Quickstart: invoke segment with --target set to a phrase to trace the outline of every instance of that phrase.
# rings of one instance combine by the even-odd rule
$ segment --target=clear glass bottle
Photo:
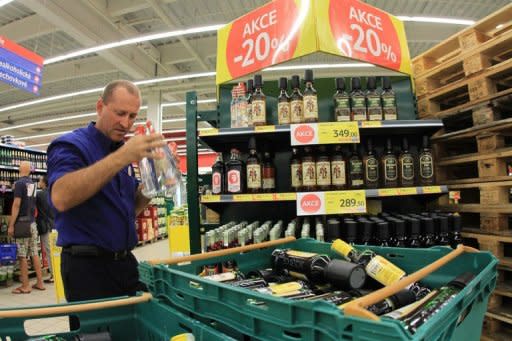
[[[252,120],[253,126],[259,126],[266,125],[266,97],[262,91],[263,81],[261,75],[254,75],[254,85],[255,89],[252,98]]]
[[[278,98],[278,124],[282,125],[291,123],[291,116],[290,118],[291,111],[290,98],[287,93],[287,77],[280,77],[279,82],[280,94]]]
[[[361,88],[361,79],[358,77],[352,77],[352,90],[350,94],[351,101],[352,117],[353,121],[363,121],[367,120],[367,113],[366,108],[365,95]]]
[[[313,70],[312,69],[305,70],[305,75],[304,79],[305,83],[305,87],[303,95],[304,109],[304,122],[311,123],[318,122],[318,107],[317,92],[313,86],[314,81],[313,80]]]
[[[381,121],[383,118],[383,114],[381,102],[381,98],[380,94],[376,91],[376,77],[367,77],[367,85],[366,100],[368,117],[366,118],[370,121]]]
[[[300,80],[298,75],[293,75],[291,79],[291,86],[293,91],[290,97],[291,115],[291,123],[293,124],[302,123],[304,120],[304,107],[303,96],[300,90]]]
[[[334,105],[334,121],[351,121],[352,119],[351,115],[350,102],[350,98],[349,94],[345,91],[345,83],[344,78],[336,78],[335,81],[337,91],[336,92],[333,97]]]
[[[391,82],[389,77],[382,77],[383,86],[383,90],[381,94],[383,112],[384,120],[397,120],[397,112],[395,92],[392,88]]]

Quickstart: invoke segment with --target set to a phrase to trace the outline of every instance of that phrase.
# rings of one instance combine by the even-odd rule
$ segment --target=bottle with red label
[[[232,148],[230,158],[226,165],[227,191],[228,194],[239,194],[244,192],[244,186],[243,186],[245,182],[243,178],[244,176],[244,167],[243,163],[240,158],[240,153],[238,149]]]
[[[264,157],[263,161],[262,170],[263,176],[262,174],[263,190],[265,192],[269,192],[271,193],[276,191],[276,173],[275,166],[269,151],[264,151]]]
[[[223,160],[222,155],[222,153],[219,153],[216,161],[212,167],[212,194],[221,194],[225,192],[225,169]]]
[[[254,137],[251,137],[249,141],[249,156],[246,163],[246,167],[247,191],[249,193],[258,193],[262,191],[262,166],[256,150],[256,142]]]

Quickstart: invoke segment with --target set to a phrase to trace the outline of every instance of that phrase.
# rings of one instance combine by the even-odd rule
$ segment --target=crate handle
[[[225,249],[187,256],[181,257],[176,257],[168,259],[151,260],[147,261],[150,265],[165,264],[170,265],[185,262],[189,262],[209,259],[223,256],[233,254],[246,252],[250,251],[274,246],[295,241],[295,237],[294,236],[287,237],[271,241],[253,244],[237,247]]]
[[[152,295],[149,293],[141,293],[143,295],[97,302],[74,304],[67,304],[47,307],[35,308],[27,308],[8,310],[0,310],[0,318],[31,318],[39,316],[51,315],[68,314],[117,307],[131,305],[146,302],[152,299]]]
[[[393,295],[411,284],[419,281],[460,255],[465,252],[474,253],[480,252],[477,249],[459,244],[456,249],[447,254],[434,262],[415,272],[403,278],[397,282],[348,303],[342,307],[345,315],[355,316],[372,320],[379,321],[380,317],[367,310],[366,307],[379,302]]]

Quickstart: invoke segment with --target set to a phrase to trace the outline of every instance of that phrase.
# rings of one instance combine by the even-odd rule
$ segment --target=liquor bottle
[[[391,139],[388,138],[386,142],[386,150],[384,155],[383,155],[381,160],[383,177],[382,176],[383,186],[386,187],[397,187],[398,183],[398,162],[397,158],[392,149]]]
[[[240,159],[240,152],[236,148],[232,148],[230,158],[226,165],[227,189],[227,194],[238,194],[244,192],[243,184],[244,184],[242,177],[244,173],[243,169],[244,167],[242,162]]]
[[[395,222],[395,231],[396,241],[395,246],[398,247],[404,248],[408,246],[408,241],[406,231],[406,225],[404,220],[398,219]]]
[[[340,220],[336,218],[329,218],[327,221],[327,236],[326,241],[331,242],[334,240],[339,239],[341,236],[341,229]]]
[[[354,189],[358,189],[364,186],[363,162],[359,155],[356,144],[352,144],[352,154],[348,161],[348,168],[349,188]]]
[[[374,153],[372,142],[370,138],[367,141],[367,148],[366,152],[363,157],[364,173],[365,177],[364,179],[366,188],[378,188],[379,184],[379,163],[377,158]]]
[[[368,77],[367,80],[366,104],[367,106],[368,120],[373,121],[381,121],[383,118],[383,114],[381,102],[381,98],[380,94],[376,91],[376,77]]]
[[[368,306],[368,310],[378,316],[383,315],[390,312],[408,305],[412,303],[416,302],[416,296],[409,290],[402,290],[397,293],[389,297],[382,301],[372,305]]]
[[[364,245],[374,245],[374,238],[373,240],[374,232],[374,227],[375,223],[372,221],[368,220],[364,220],[360,222],[363,224],[362,243]]]
[[[379,246],[386,247],[391,246],[390,239],[390,235],[389,224],[387,221],[383,221],[378,223],[377,222],[376,226],[378,233],[378,239],[377,243]]]
[[[305,83],[305,87],[303,95],[304,109],[304,122],[312,123],[313,122],[318,122],[318,107],[317,92],[313,86],[313,70],[307,69],[305,71],[305,75],[304,79]]]
[[[451,232],[451,244],[452,248],[456,248],[457,246],[458,245],[462,243],[461,230],[461,217],[458,213],[454,213],[449,216],[450,217],[449,222],[450,220]]]
[[[316,161],[316,177],[317,189],[321,191],[329,191],[331,184],[331,164],[329,156],[327,152],[327,148],[325,145],[321,145],[318,149],[318,155]]]
[[[223,160],[222,156],[222,152],[217,155],[217,159],[216,161],[212,167],[212,194],[217,194],[215,195],[221,194],[225,192],[225,169]]]
[[[428,136],[423,136],[423,146],[421,151],[419,155],[419,184],[422,186],[426,186],[434,184],[435,180],[434,179],[434,164],[432,152],[429,146],[429,140]]]
[[[411,218],[410,220],[409,218],[410,228],[410,238],[409,247],[412,248],[419,248],[423,246],[422,244],[421,235],[421,229],[420,222],[419,220],[415,218]]]
[[[262,91],[263,81],[261,75],[254,75],[254,85],[255,89],[252,98],[252,120],[253,126],[261,126],[266,124],[266,97]]]
[[[357,221],[347,219],[344,221],[345,237],[346,242],[352,245],[356,244],[357,240]]]
[[[302,123],[304,120],[304,107],[303,96],[300,90],[300,80],[298,75],[294,75],[291,79],[291,86],[293,91],[290,97],[291,119],[290,119],[292,124],[297,123]]]
[[[448,227],[449,222],[449,218],[446,216],[441,216],[439,217],[440,221],[440,225],[439,236],[438,245],[450,245],[449,232],[449,225]]]
[[[315,160],[313,156],[311,147],[305,147],[304,152],[302,156],[302,191],[316,191],[316,169]]]
[[[341,190],[345,189],[347,185],[346,172],[346,163],[342,151],[341,145],[335,145],[334,152],[331,158],[331,181],[333,190]]]
[[[269,151],[265,151],[264,154],[262,169],[263,173],[262,178],[263,187],[263,191],[272,193],[276,191],[276,171],[275,166]]]
[[[421,219],[424,226],[424,231],[425,235],[424,244],[425,247],[431,247],[435,245],[436,245],[435,240],[435,233],[434,222],[432,218],[425,217]]]
[[[334,105],[334,121],[351,121],[350,97],[348,93],[346,92],[345,87],[345,83],[344,78],[336,78],[335,81],[336,88],[337,90],[333,97]]]
[[[247,80],[247,114],[248,126],[250,127],[254,126],[253,122],[252,113],[252,100],[254,89],[254,82],[252,79],[248,79],[250,80]]]
[[[238,102],[237,104],[238,98],[238,86],[233,86],[233,88],[231,91],[230,115],[230,127],[233,128],[237,128],[239,127],[238,116]]]
[[[247,190],[248,193],[257,193],[262,191],[262,166],[257,153],[256,146],[256,142],[254,137],[251,137],[249,141],[249,155],[246,162],[246,168]]]
[[[282,125],[291,123],[290,119],[291,109],[290,98],[287,93],[287,78],[283,77],[279,79],[280,94],[278,98],[278,124]]]
[[[352,119],[355,121],[365,121],[367,118],[365,98],[365,94],[361,89],[361,79],[358,77],[352,77],[352,90],[350,94],[351,101]]]
[[[298,192],[301,190],[302,186],[302,162],[300,157],[298,153],[298,149],[296,148],[292,148],[292,156],[290,162],[290,174],[292,191]]]
[[[392,88],[391,82],[389,77],[382,77],[383,85],[383,90],[381,94],[383,111],[384,116],[384,120],[397,120],[397,111],[395,93]]]
[[[402,143],[402,150],[399,156],[399,172],[400,186],[405,187],[414,186],[415,178],[415,161],[413,156],[409,150],[409,146],[407,138],[404,137]]]

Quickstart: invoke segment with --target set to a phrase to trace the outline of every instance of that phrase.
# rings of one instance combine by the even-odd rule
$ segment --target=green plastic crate
[[[86,333],[94,333],[104,331],[109,331],[113,341],[169,341],[171,337],[184,333],[191,333],[195,336],[195,340],[214,341],[219,340],[232,340],[231,338],[214,329],[179,312],[167,305],[162,304],[156,298],[147,302],[112,308],[108,308],[70,314],[67,316],[76,316],[80,321],[80,329],[56,335],[69,339],[79,334]],[[24,326],[25,321],[36,319],[60,316],[63,315],[42,315],[29,318],[0,318],[0,340],[20,341],[36,336],[27,336]],[[31,307],[22,309],[41,308],[39,307]],[[55,307],[66,305],[55,305]]]
[[[295,301],[271,296],[207,280],[196,275],[204,265],[235,258],[242,272],[260,268],[269,267],[272,249],[264,249],[241,254],[231,255],[179,265],[168,266],[164,265],[151,266],[145,262],[139,266],[150,275],[151,283],[148,283],[154,295],[183,311],[187,311],[197,319],[204,321],[214,321],[219,325],[229,326],[253,339],[262,340],[335,340],[373,341],[410,340],[441,341],[462,341],[479,340],[484,316],[489,296],[496,284],[497,268],[497,260],[492,254],[485,252],[463,254],[431,274],[421,282],[431,288],[437,288],[447,283],[457,275],[467,271],[473,272],[476,277],[460,294],[412,335],[397,321],[386,319],[376,322],[352,316],[345,316],[341,310],[327,302]],[[409,273],[420,269],[452,251],[446,247],[436,247],[428,249],[412,249],[369,247],[377,253],[385,257]],[[331,244],[318,242],[310,239],[302,239],[281,245],[280,247],[327,254],[334,258],[340,258],[329,249]],[[457,321],[464,315],[464,319]]]

